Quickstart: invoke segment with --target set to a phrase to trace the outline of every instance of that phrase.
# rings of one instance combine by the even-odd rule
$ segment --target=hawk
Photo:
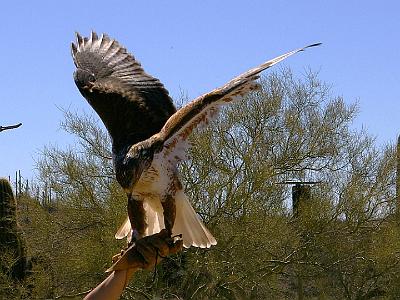
[[[195,128],[206,125],[218,112],[220,106],[241,98],[251,91],[258,89],[259,85],[256,81],[260,72],[296,53],[320,44],[314,44],[283,54],[252,69],[233,79],[221,87],[199,97],[178,110],[174,106],[168,92],[160,81],[146,73],[139,62],[117,41],[102,33],[100,37],[93,31],[89,37],[83,37],[77,33],[76,42],[71,45],[72,55],[75,66],[74,80],[80,92],[101,118],[112,139],[113,162],[117,180],[126,193],[128,200],[128,217],[116,233],[116,238],[139,239],[159,232],[165,228],[169,235],[182,235],[184,247],[192,246],[206,248],[216,244],[216,240],[199,218],[186,196],[179,178],[177,165],[185,156],[188,145],[188,137]]]

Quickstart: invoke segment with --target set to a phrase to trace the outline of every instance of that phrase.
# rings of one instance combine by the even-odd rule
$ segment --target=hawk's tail
[[[173,235],[183,234],[182,235],[184,247],[188,248],[192,246],[203,248],[207,248],[217,244],[216,240],[202,222],[194,210],[183,190],[178,190],[175,196],[176,216],[173,230]],[[144,208],[146,212],[147,224],[149,224],[144,235],[151,235],[160,232],[164,227],[164,222],[162,206],[160,205],[154,206],[147,202],[144,203]],[[132,236],[131,231],[131,227],[129,218],[127,218],[115,234],[115,238],[120,239],[127,237],[129,242]]]
[[[176,216],[175,223],[173,229],[173,235],[182,234],[183,242],[185,247],[187,248],[191,246],[203,248],[208,248],[212,246],[218,244],[216,240],[202,222],[196,212],[195,212],[183,190],[179,190],[176,194]]]

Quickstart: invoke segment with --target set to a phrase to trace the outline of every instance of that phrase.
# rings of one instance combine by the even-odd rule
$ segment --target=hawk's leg
[[[171,195],[167,195],[162,202],[163,209],[164,223],[166,229],[170,237],[172,234],[172,229],[175,221],[176,213],[175,198]]]
[[[133,239],[136,240],[140,239],[140,238],[144,237],[145,231],[147,227],[146,220],[145,221],[146,215],[145,210],[143,206],[143,201],[138,200],[133,197],[132,195],[128,196],[128,214],[132,229],[133,233]]]
[[[171,173],[171,181],[169,186],[168,193],[164,196],[162,201],[164,221],[165,228],[170,236],[172,235],[172,231],[175,221],[176,216],[176,212],[175,195],[178,190],[182,189],[182,185],[179,179],[178,175],[178,171],[175,167]]]

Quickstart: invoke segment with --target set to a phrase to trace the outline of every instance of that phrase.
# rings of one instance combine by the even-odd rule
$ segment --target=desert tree
[[[367,133],[353,128],[352,123],[357,114],[357,107],[332,94],[329,86],[318,79],[318,74],[308,71],[297,77],[287,68],[261,79],[262,88],[235,105],[224,108],[212,125],[193,135],[189,159],[181,164],[182,180],[196,210],[218,240],[218,245],[208,250],[192,248],[163,262],[155,277],[147,272],[136,275],[123,297],[127,299],[147,298],[220,299],[246,299],[312,297],[366,299],[383,294],[394,297],[400,293],[393,287],[399,275],[396,268],[399,260],[398,227],[395,216],[395,152],[392,145],[379,149]],[[30,222],[24,225],[33,256],[37,257],[37,295],[48,297],[76,294],[91,287],[103,279],[110,257],[125,245],[112,237],[126,213],[125,198],[114,178],[110,152],[110,139],[95,117],[66,110],[62,128],[75,137],[75,143],[66,148],[46,146],[38,160],[38,185],[50,194],[45,206],[39,196],[31,203]],[[289,180],[320,182],[311,188],[309,200],[301,204],[301,215],[296,218],[292,215],[290,187],[281,183]]]

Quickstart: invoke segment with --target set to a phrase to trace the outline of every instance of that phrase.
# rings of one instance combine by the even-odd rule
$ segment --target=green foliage
[[[332,96],[327,85],[319,81],[316,74],[310,72],[297,79],[288,69],[262,79],[262,88],[239,103],[225,108],[211,126],[193,135],[190,159],[180,166],[186,190],[195,208],[218,240],[218,245],[209,249],[192,248],[166,260],[157,269],[157,276],[152,272],[137,272],[125,292],[123,299],[374,299],[399,299],[400,227],[394,213],[396,209],[396,158],[394,146],[376,149],[373,139],[364,132],[352,130],[352,122],[357,112],[357,106],[347,104],[342,98]],[[30,253],[34,260],[33,274],[30,278],[33,298],[59,298],[78,294],[93,287],[105,278],[104,270],[110,265],[110,257],[125,245],[113,239],[114,234],[126,214],[126,198],[114,178],[110,150],[110,141],[106,133],[91,116],[67,112],[62,128],[77,137],[77,142],[68,149],[45,147],[38,163],[40,174],[37,179],[39,192],[23,198],[21,202],[26,208],[20,214]],[[310,187],[310,193],[301,198],[297,216],[292,215],[290,186],[281,183],[292,179],[321,182]]]

